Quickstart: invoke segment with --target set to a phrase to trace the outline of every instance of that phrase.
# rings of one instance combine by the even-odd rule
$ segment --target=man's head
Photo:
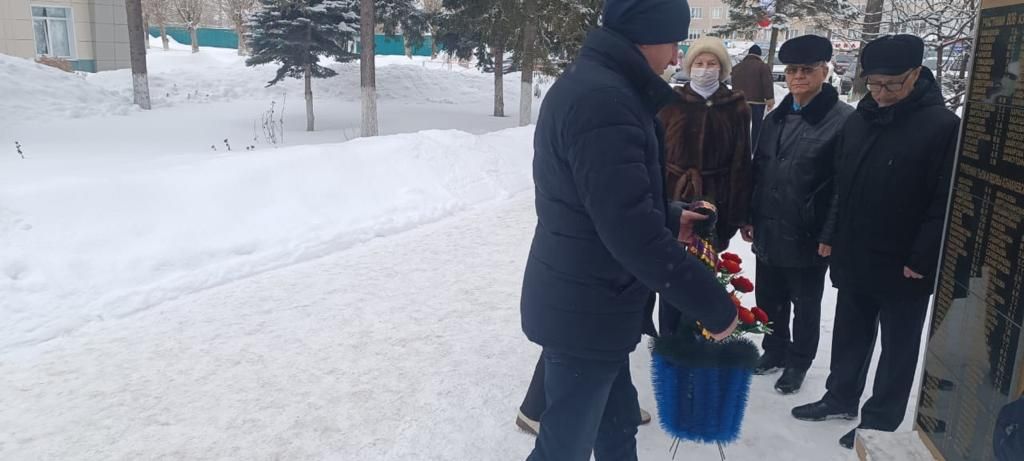
[[[759,56],[759,57],[763,55],[763,52],[760,46],[755,44],[749,50],[749,55]]]
[[[829,74],[829,69],[827,63],[832,59],[833,45],[828,39],[814,35],[806,35],[789,40],[782,45],[779,52],[779,61],[786,65],[785,72],[787,84],[790,92],[797,101],[805,101],[819,93]]]
[[[921,75],[924,52],[924,43],[919,37],[908,35],[893,35],[878,38],[865,46],[861,53],[861,68],[872,96],[881,108],[892,106],[907,98],[913,91]]]
[[[602,26],[620,34],[638,46],[655,73],[662,74],[667,67],[678,63],[678,44],[687,38],[690,20],[689,4],[684,0],[606,0],[602,16]]]
[[[661,74],[670,66],[678,65],[679,61],[679,48],[678,43],[673,43],[650,45],[637,45],[655,73]]]

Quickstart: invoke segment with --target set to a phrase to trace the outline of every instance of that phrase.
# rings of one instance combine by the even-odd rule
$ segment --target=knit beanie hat
[[[718,58],[721,68],[721,75],[723,80],[731,75],[732,65],[731,59],[721,39],[714,37],[704,37],[693,42],[690,46],[684,59],[683,70],[689,73],[697,56],[703,53],[709,53],[714,55]]]
[[[602,25],[606,28],[621,34],[635,44],[649,45],[675,43],[685,40],[688,36],[690,20],[690,10],[686,0],[606,0],[602,17]]]

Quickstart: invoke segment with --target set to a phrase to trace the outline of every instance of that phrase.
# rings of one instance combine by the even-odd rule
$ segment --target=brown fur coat
[[[676,97],[658,114],[665,127],[666,169],[666,188],[671,199],[684,201],[709,200],[719,208],[718,245],[721,250],[725,248],[740,226],[748,222],[751,188],[751,150],[750,137],[751,111],[742,93],[733,91],[723,86],[707,101],[688,86],[674,89]]]

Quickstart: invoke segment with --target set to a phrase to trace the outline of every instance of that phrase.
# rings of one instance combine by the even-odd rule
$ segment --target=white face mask
[[[713,85],[719,82],[720,72],[720,68],[692,68],[690,74],[690,78],[697,86],[706,87]]]

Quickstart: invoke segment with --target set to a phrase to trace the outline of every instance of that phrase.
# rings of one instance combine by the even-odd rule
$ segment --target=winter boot
[[[775,390],[784,395],[789,395],[798,392],[801,388],[806,375],[807,370],[796,368],[786,368],[781,376],[775,384]]]
[[[769,375],[782,370],[784,366],[784,357],[778,354],[766,352],[760,357],[758,364],[754,370],[754,375]]]
[[[839,408],[823,399],[819,401],[794,408],[791,413],[796,419],[814,422],[837,419],[850,420],[857,418],[858,414],[856,409],[851,411],[843,408]]]

